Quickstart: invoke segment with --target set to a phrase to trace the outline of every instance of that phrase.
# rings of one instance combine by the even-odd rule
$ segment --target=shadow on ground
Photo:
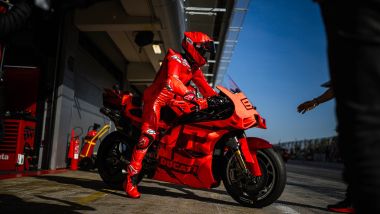
[[[83,178],[78,178],[70,177],[60,176],[52,175],[54,176],[49,175],[51,176],[40,176],[36,178],[45,180],[50,181],[51,181],[63,184],[75,185],[83,188],[90,189],[109,194],[117,195],[118,196],[125,197],[125,194],[123,194],[122,189],[113,189],[108,186],[103,182],[98,180],[87,179]],[[120,193],[113,191],[114,190],[120,190]]]
[[[144,183],[147,183],[158,184],[158,185],[170,188],[174,188],[185,193],[189,192],[189,190],[199,190],[207,192],[210,192],[218,194],[226,194],[228,193],[224,190],[214,189],[198,189],[185,186],[175,184],[159,182],[154,180],[143,180]]]
[[[217,199],[213,198],[205,197],[198,195],[191,191],[190,191],[182,189],[179,190],[183,192],[181,193],[175,192],[171,192],[169,189],[165,188],[143,186],[142,186],[141,185],[140,192],[143,194],[147,194],[165,197],[179,198],[195,200],[206,203],[211,203],[227,205],[240,207],[242,205],[240,205],[236,202],[231,202]]]
[[[233,206],[242,206],[237,203],[206,197],[198,195],[193,192],[191,188],[174,184],[166,183],[159,182],[151,180],[143,180],[142,184],[139,186],[139,190],[142,194],[159,196],[177,198],[182,198],[200,201],[202,202],[209,203],[223,204]],[[55,182],[63,184],[75,185],[80,187],[118,196],[125,197],[125,194],[122,189],[112,189],[105,184],[101,181],[82,178],[78,178],[68,177],[62,176],[53,175],[49,176],[40,176],[36,178]],[[225,191],[213,189],[201,189],[202,191],[209,192],[226,195],[227,194]],[[152,187],[143,184],[156,184],[162,187]],[[175,189],[181,192],[173,192],[169,189]]]
[[[294,186],[310,190],[316,192],[320,194],[329,196],[335,198],[344,198],[345,192],[345,191],[339,188],[329,187],[315,186],[308,184],[304,184],[293,182],[287,182],[287,185]]]
[[[95,209],[91,207],[68,201],[44,196],[34,195],[41,199],[46,200],[46,203],[25,201],[22,199],[13,195],[5,194],[0,194],[0,203],[1,213],[33,213],[35,212],[41,214],[49,214],[53,213],[58,214],[62,213],[69,214],[76,214],[83,213],[83,211],[94,211]],[[59,202],[60,204],[52,204]],[[63,204],[65,205],[59,205]]]

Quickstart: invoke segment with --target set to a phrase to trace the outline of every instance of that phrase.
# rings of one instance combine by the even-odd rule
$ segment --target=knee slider
[[[147,149],[149,146],[155,139],[156,134],[154,130],[151,129],[147,129],[149,130],[144,131],[141,136],[137,145],[137,148],[140,149]]]
[[[144,149],[148,148],[148,147],[150,143],[150,142],[149,138],[145,136],[141,136],[137,145],[137,149]]]

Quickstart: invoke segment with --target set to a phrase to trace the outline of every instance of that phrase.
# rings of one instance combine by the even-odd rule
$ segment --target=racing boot
[[[142,162],[147,151],[147,147],[146,149],[139,149],[135,147],[132,153],[131,161],[130,163],[127,167],[127,174],[124,186],[125,191],[128,197],[133,198],[138,198],[142,195],[138,192],[136,181],[135,182],[136,177],[141,170],[142,166]]]
[[[123,185],[124,187],[124,189],[127,195],[127,197],[134,198],[140,198],[141,194],[138,191],[137,186],[133,178],[137,175],[132,175],[131,171],[135,169],[130,169],[133,167],[130,165],[128,165],[127,170],[127,175]]]

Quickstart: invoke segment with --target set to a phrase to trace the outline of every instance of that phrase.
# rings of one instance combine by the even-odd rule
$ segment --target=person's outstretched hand
[[[312,101],[307,101],[301,104],[297,107],[297,110],[298,112],[303,114],[307,111],[311,110],[317,106],[319,104],[314,100],[310,100]]]

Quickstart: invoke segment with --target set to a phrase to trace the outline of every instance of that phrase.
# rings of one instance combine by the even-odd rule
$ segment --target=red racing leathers
[[[187,87],[192,80],[199,89],[204,98],[216,95],[216,93],[208,84],[200,68],[195,66],[191,67],[187,60],[182,57],[183,56],[170,48],[151,86],[148,87],[144,92],[143,118],[142,119],[143,121],[141,130],[142,132],[138,143],[133,150],[130,164],[127,168],[128,174],[125,189],[129,197],[138,198],[140,195],[137,190],[136,185],[133,185],[131,181],[131,176],[138,174],[142,167],[142,162],[147,150],[149,146],[155,139],[159,121],[161,108],[177,95],[185,97],[191,93]]]

